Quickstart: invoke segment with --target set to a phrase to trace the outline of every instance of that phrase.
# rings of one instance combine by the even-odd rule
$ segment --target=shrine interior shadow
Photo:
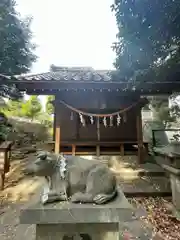
[[[79,234],[79,240],[92,240],[92,238],[88,235],[90,234],[81,233],[83,234]],[[70,235],[64,235],[63,240],[77,240],[77,234],[76,236]]]

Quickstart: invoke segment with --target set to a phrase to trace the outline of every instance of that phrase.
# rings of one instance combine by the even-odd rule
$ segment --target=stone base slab
[[[118,195],[115,200],[109,203],[103,205],[81,204],[73,204],[69,202],[60,202],[52,204],[43,205],[39,203],[29,208],[25,209],[21,211],[20,222],[23,224],[49,224],[82,223],[116,223],[122,221],[130,221],[134,213],[134,210],[132,206],[128,201],[124,195],[122,191],[119,190]]]

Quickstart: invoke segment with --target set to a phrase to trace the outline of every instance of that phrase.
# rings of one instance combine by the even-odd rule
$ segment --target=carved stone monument
[[[22,210],[20,218],[20,222],[24,224],[36,224],[36,240],[77,240],[75,239],[87,240],[91,239],[92,240],[117,240],[122,239],[120,231],[120,225],[124,222],[132,221],[132,216],[134,211],[132,207],[128,202],[123,193],[118,190],[118,195],[115,200],[103,205],[98,205],[86,203],[87,204],[82,204],[72,203],[67,201],[61,202],[51,203],[44,205],[39,203],[27,209]]]
[[[96,160],[88,160],[78,157],[71,156],[66,158],[62,156],[44,152],[37,155],[37,159],[34,163],[30,165],[26,171],[29,174],[33,174],[45,177],[47,181],[46,187],[43,194],[40,202],[30,208],[22,210],[20,218],[20,222],[23,224],[36,224],[36,240],[118,240],[122,239],[123,233],[128,226],[133,222],[134,210],[125,197],[122,191],[117,187],[115,178],[106,165]],[[146,235],[145,238],[139,238],[142,239],[153,239]]]

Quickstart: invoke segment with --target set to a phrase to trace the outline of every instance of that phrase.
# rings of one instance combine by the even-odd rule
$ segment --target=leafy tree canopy
[[[175,96],[171,96],[170,101],[171,99],[171,106],[169,106],[169,102],[168,99],[161,99],[156,97],[152,97],[154,98],[150,100],[150,107],[152,110],[154,114],[155,120],[162,122],[164,125],[164,127],[170,127],[173,123],[176,124],[180,116],[180,110],[179,105],[175,98]]]
[[[35,118],[40,114],[42,110],[42,106],[39,99],[38,100],[38,96],[31,96],[22,106],[22,110],[23,116],[25,116],[31,119],[31,120],[35,120],[33,119]]]
[[[139,79],[142,75],[144,81],[144,75],[152,80],[156,77],[161,81],[163,77],[167,79],[167,75],[171,73],[174,74],[175,69],[177,70],[179,65],[180,43],[180,7],[179,0],[114,0],[114,4],[112,6],[112,10],[114,11],[118,28],[117,41],[113,47],[117,55],[115,63],[116,68],[120,70],[122,77],[129,79]]]
[[[25,73],[29,71],[31,67],[32,63],[36,61],[36,57],[33,52],[35,48],[31,41],[32,37],[32,34],[30,30],[31,18],[29,17],[22,19],[15,9],[16,3],[14,0],[1,0],[0,3],[0,75],[0,91],[0,96],[11,97],[15,98],[20,96],[15,86],[7,86],[8,80],[4,75],[12,76],[13,75]]]
[[[24,103],[24,101],[20,100],[22,101],[19,101],[9,100],[5,108],[4,107],[4,112],[9,116],[14,116],[23,117],[22,108],[22,107]]]
[[[54,100],[54,96],[50,95],[51,96],[47,96],[46,109],[46,113],[49,113],[47,114],[52,115],[54,112],[54,110],[52,102]]]

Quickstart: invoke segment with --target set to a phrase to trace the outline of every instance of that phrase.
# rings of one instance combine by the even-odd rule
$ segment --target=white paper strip
[[[103,119],[103,123],[106,128],[107,126],[107,118],[105,116]]]
[[[67,169],[66,170],[67,165],[66,158],[65,159],[62,155],[60,158],[60,164],[59,168],[60,174],[63,179],[65,178],[65,173]]]
[[[110,116],[110,127],[114,126],[113,125],[113,116]]]
[[[92,125],[94,122],[93,116],[90,116],[90,121]]]
[[[70,119],[71,121],[74,120],[74,115],[72,111],[71,114]]]
[[[117,120],[117,126],[119,126],[121,122],[121,117],[118,113]]]
[[[44,187],[43,193],[41,197],[42,204],[43,203],[45,203],[48,199],[48,194],[50,191],[49,185],[47,183]]]
[[[79,114],[80,120],[83,126],[85,126],[85,121],[82,115],[83,114]]]

